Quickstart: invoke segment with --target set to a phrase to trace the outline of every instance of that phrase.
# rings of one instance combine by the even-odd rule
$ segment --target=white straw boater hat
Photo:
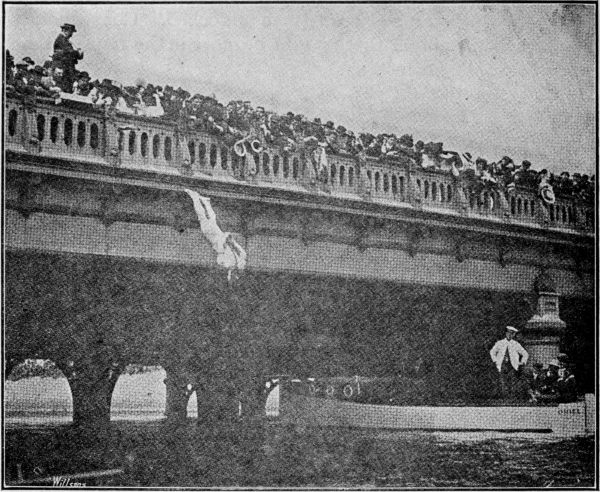
[[[506,329],[506,331],[510,331],[516,333],[520,332],[519,331],[519,330],[512,326],[507,326]]]

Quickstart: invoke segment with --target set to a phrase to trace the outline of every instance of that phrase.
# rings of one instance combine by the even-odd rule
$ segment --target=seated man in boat
[[[527,373],[529,401],[532,403],[536,403],[541,393],[542,381],[544,372],[543,369],[543,364],[539,362],[535,362],[530,371]]]
[[[504,338],[495,343],[490,351],[490,355],[498,370],[501,390],[503,398],[516,399],[520,387],[519,383],[521,379],[521,367],[526,364],[529,356],[527,352],[515,338],[518,331],[515,327],[507,326]]]
[[[576,401],[577,397],[577,386],[572,365],[569,364],[558,370],[558,378],[555,384],[557,398],[560,403],[567,403]]]
[[[537,396],[536,401],[550,403],[558,401],[558,393],[556,385],[559,377],[558,373],[559,369],[559,363],[557,359],[553,359],[548,365],[547,370],[542,373],[540,377],[539,389],[539,393]]]

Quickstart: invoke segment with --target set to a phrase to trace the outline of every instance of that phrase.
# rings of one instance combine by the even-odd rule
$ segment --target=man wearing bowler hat
[[[61,32],[56,39],[54,43],[54,51],[53,56],[54,68],[60,68],[64,71],[61,83],[61,87],[64,92],[72,92],[73,83],[76,75],[75,66],[79,60],[83,59],[83,51],[80,49],[75,49],[69,40],[76,31],[75,25],[66,23],[61,26]]]
[[[497,368],[499,375],[502,394],[503,398],[515,398],[521,367],[526,364],[529,356],[527,352],[515,338],[518,331],[515,327],[507,326],[504,338],[495,343],[490,351],[490,355]]]

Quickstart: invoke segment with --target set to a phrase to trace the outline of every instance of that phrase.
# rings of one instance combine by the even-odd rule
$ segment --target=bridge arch
[[[172,417],[169,413],[178,404],[172,404],[170,409],[167,399],[168,395],[167,383],[169,377],[164,367],[160,365],[153,365],[149,366],[137,364],[128,364],[117,379],[112,393],[110,408],[111,420],[140,420],[149,421]],[[184,392],[185,397],[184,406],[185,413],[180,417],[197,417],[197,399],[195,395],[195,390],[192,384],[188,382],[183,384],[179,390]]]
[[[7,368],[6,379],[4,386],[5,422],[19,425],[46,424],[64,424],[73,422],[73,398],[69,383],[65,375],[54,362],[48,359],[37,359],[29,358]]]

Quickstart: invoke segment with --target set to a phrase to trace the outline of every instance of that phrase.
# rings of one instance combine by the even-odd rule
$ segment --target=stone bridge
[[[561,298],[561,316],[568,323],[560,347],[579,361],[582,384],[593,384],[594,209],[569,197],[561,197],[550,207],[529,190],[518,189],[510,197],[493,190],[476,191],[446,172],[417,168],[412,163],[331,155],[328,181],[317,181],[303,155],[271,148],[241,158],[218,136],[187,130],[175,122],[113,114],[81,105],[8,97],[5,104],[6,369],[28,357],[53,359],[68,378],[73,394],[75,423],[107,421],[112,389],[121,370],[129,363],[160,364],[167,370],[168,413],[175,421],[184,414],[190,392],[197,390],[199,411],[206,421],[237,416],[239,400],[250,416],[261,410],[263,375],[283,371],[299,375],[384,374],[405,370],[418,356],[430,361],[431,391],[442,390],[450,380],[460,396],[485,391],[490,368],[487,351],[506,323],[523,326],[535,311],[534,281],[542,274],[551,277]],[[231,285],[201,233],[185,187],[210,197],[221,229],[233,232],[248,254],[247,271]]]

